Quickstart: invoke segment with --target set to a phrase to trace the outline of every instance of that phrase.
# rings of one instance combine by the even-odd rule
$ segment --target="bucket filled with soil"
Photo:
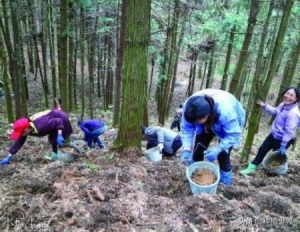
[[[192,193],[195,195],[197,195],[201,193],[215,194],[216,193],[218,182],[219,184],[220,176],[219,167],[212,163],[204,161],[200,161],[202,162],[196,162],[187,167],[186,174],[186,175],[189,181]]]
[[[285,155],[281,155],[279,150],[274,150],[276,151],[271,151],[267,154],[262,163],[263,166],[265,170],[266,170],[270,173],[274,174],[281,175],[286,173],[288,168],[287,156]]]

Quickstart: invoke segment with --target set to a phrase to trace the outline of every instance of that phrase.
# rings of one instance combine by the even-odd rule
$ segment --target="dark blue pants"
[[[277,150],[279,149],[281,144],[281,140],[275,139],[272,134],[273,133],[270,133],[259,148],[256,156],[252,162],[252,164],[258,165],[261,164],[261,163],[266,155],[270,150]],[[294,139],[293,139],[289,141],[286,147],[288,150],[288,148],[294,141]]]
[[[211,141],[215,136],[215,134],[211,132],[212,133],[203,133],[199,135],[196,135],[195,140],[195,144],[193,156],[193,159],[195,162],[204,160],[204,156],[203,152],[207,149]],[[229,148],[229,153],[228,153],[224,151],[221,152],[218,157],[218,162],[221,170],[227,172],[231,171],[232,167],[230,161],[230,153],[232,149],[232,147]]]
[[[169,153],[170,152],[165,151],[165,149],[162,150],[163,155],[170,156],[172,156],[176,155],[176,151],[182,146],[182,141],[180,136],[178,135],[174,140],[171,147],[173,151],[173,154]],[[154,147],[158,145],[158,142],[148,142],[146,148],[147,149],[153,148]]]

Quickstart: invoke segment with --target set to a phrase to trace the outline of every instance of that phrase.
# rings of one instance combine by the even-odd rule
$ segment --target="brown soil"
[[[270,231],[281,232],[300,231],[300,189],[299,185],[300,173],[299,151],[289,151],[290,162],[286,175],[278,176],[265,172],[260,166],[253,176],[242,176],[237,173],[246,166],[239,163],[240,151],[232,151],[231,158],[233,169],[233,181],[232,186],[218,185],[217,193],[213,195],[203,194],[196,196],[192,194],[189,183],[186,177],[186,167],[182,165],[177,157],[164,157],[159,163],[152,163],[134,149],[129,149],[122,152],[112,147],[117,135],[117,130],[109,127],[102,137],[108,148],[106,153],[97,148],[81,153],[72,163],[50,162],[42,159],[43,155],[52,153],[46,137],[40,138],[28,138],[21,150],[14,156],[11,165],[0,167],[0,231],[7,232],[15,231],[43,232],[47,231],[56,232],[126,232],[130,231],[143,232],[173,232],[256,231],[265,232]],[[183,72],[183,64],[189,69],[190,63],[181,64],[179,73],[183,73],[186,78],[180,78],[172,104],[173,110],[185,99],[186,85],[188,77],[187,72]],[[0,158],[4,157],[12,143],[5,133],[9,128],[6,121],[0,120]],[[270,129],[267,124],[270,118],[264,118],[254,142],[252,149],[255,154],[262,141],[269,133]],[[33,99],[29,99],[31,108],[29,113],[35,113],[37,109],[41,110],[39,101],[43,91],[33,86],[30,92],[39,95]],[[72,140],[81,138],[82,134],[77,125],[76,115],[71,115],[74,132]],[[112,114],[96,115],[109,123],[112,119]],[[0,115],[6,115],[5,101],[0,103]],[[154,115],[156,107],[151,106],[149,114]],[[174,115],[170,115],[170,119],[165,126],[168,127]],[[157,121],[152,119],[153,125]],[[38,82],[31,81],[33,85]]]
[[[270,162],[269,167],[271,169],[275,169],[279,167],[280,165],[284,164],[285,160],[284,158],[280,156],[278,156],[274,157]]]
[[[199,169],[193,172],[191,177],[192,181],[199,185],[205,186],[213,184],[216,180],[216,178],[213,172],[208,169]]]

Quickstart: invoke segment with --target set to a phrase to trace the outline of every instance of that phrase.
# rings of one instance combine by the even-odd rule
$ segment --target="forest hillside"
[[[111,127],[111,113],[105,112],[100,116],[108,125],[108,129],[102,137],[108,147],[108,151],[103,152],[97,148],[79,153],[72,149],[72,153],[77,154],[77,159],[71,163],[64,163],[59,161],[51,162],[44,160],[43,156],[52,151],[46,137],[39,139],[31,137],[15,157],[10,165],[0,167],[0,231],[81,231],[114,231],[118,232],[139,231],[192,231],[300,231],[300,191],[299,180],[300,176],[299,143],[293,151],[289,150],[289,168],[286,174],[282,176],[268,174],[261,168],[252,176],[245,177],[238,174],[239,170],[245,166],[239,163],[240,151],[233,151],[232,158],[234,177],[232,187],[219,184],[216,195],[202,194],[196,196],[192,194],[185,172],[187,168],[181,164],[178,157],[164,157],[159,163],[152,163],[143,155],[138,156],[134,153],[119,153],[112,144],[117,135],[117,129]],[[5,121],[1,121],[0,157],[5,157],[11,142],[7,133],[10,128]],[[269,118],[264,116],[252,148],[252,156],[256,152],[258,147],[270,130],[268,123]],[[82,138],[82,133],[77,125],[78,114],[69,114],[75,132],[71,136],[73,141]],[[186,87],[183,80],[179,78],[176,90],[177,101],[174,105],[182,101]],[[40,98],[37,93],[31,100],[34,112]],[[2,103],[0,107],[1,114],[6,112]],[[151,120],[155,124],[157,120],[154,115]],[[171,114],[168,123],[173,119]],[[144,151],[146,144],[142,142]]]

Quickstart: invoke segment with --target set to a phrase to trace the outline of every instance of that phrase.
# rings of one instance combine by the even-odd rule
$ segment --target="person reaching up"
[[[280,154],[283,156],[286,156],[286,151],[294,141],[298,127],[300,122],[299,101],[300,96],[299,89],[291,86],[284,90],[282,94],[283,100],[276,108],[271,106],[267,104],[262,101],[258,101],[257,104],[261,106],[267,113],[276,116],[272,124],[272,129],[270,134],[266,137],[264,141],[259,148],[256,156],[252,162],[247,165],[249,166],[245,169],[238,172],[243,175],[247,175],[251,174],[256,170],[258,165],[262,163],[263,159],[270,150],[280,150]]]

